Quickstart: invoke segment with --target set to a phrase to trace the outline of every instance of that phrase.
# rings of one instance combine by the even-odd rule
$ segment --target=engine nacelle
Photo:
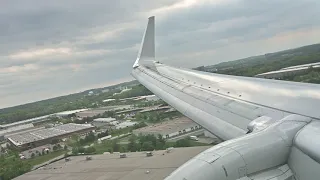
[[[207,150],[196,156],[180,167],[166,178],[166,180],[195,180],[193,179],[202,180],[236,180],[251,174],[255,173],[285,164],[287,161],[295,134],[304,126],[312,120],[309,118],[297,115],[290,115],[263,130],[249,134],[233,140],[226,141]]]

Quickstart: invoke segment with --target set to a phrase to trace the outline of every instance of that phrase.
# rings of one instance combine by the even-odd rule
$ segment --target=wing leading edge
[[[320,161],[319,144],[313,140],[320,136],[319,130],[320,124],[320,112],[318,108],[320,104],[320,86],[311,84],[288,82],[244,77],[240,77],[207,73],[187,69],[171,67],[154,61],[150,64],[150,53],[154,57],[154,52],[145,42],[154,42],[154,37],[150,36],[154,33],[154,18],[150,18],[138,58],[132,71],[132,75],[142,84],[173,107],[205,128],[225,141],[208,149],[191,159],[168,176],[165,180],[187,179],[210,180],[215,179],[226,180],[259,179],[263,180],[272,179],[286,180],[293,179],[305,179],[316,180],[320,175]],[[248,131],[253,133],[245,135]],[[148,34],[150,28],[152,32]]]
[[[253,121],[261,119],[263,117],[267,118],[269,124],[285,117],[290,114],[297,114],[318,119],[320,118],[320,112],[315,109],[320,106],[320,89],[318,85],[271,80],[223,75],[209,73],[168,66],[154,61],[155,60],[154,39],[154,17],[151,17],[144,35],[141,49],[131,74],[142,84],[159,97],[182,113],[196,122],[203,127],[224,140],[235,138],[246,134],[248,125]],[[151,64],[149,60],[154,60]]]

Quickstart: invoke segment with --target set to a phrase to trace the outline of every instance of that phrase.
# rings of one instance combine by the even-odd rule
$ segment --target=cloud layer
[[[0,15],[0,108],[39,100],[65,94],[76,92],[90,88],[103,86],[131,79],[129,74],[131,66],[136,57],[148,16],[156,15],[156,36],[157,59],[165,63],[178,66],[191,67],[203,65],[209,65],[221,62],[300,46],[319,42],[320,36],[320,2],[316,0],[184,0],[165,0],[159,1],[137,0],[119,0],[115,1],[97,0],[88,1],[80,0],[57,0],[52,2],[37,0],[24,1],[20,0],[1,1]]]

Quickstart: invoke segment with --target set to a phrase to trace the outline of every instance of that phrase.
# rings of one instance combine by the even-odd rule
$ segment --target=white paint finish
[[[320,170],[319,172],[320,166],[320,164],[315,161],[298,149],[299,148],[293,147],[290,154],[289,158],[288,163],[296,179],[297,180],[319,180],[320,174]]]
[[[235,99],[243,101],[250,102],[260,105],[277,109],[283,111],[304,115],[320,119],[320,111],[318,111],[316,107],[320,107],[320,85],[315,84],[299,83],[265,79],[244,77],[233,76],[216,74],[172,67],[161,64],[155,64],[160,74],[171,79],[182,81],[185,83],[198,82],[194,86],[200,87],[201,83],[203,88],[209,89],[221,94],[221,95],[228,96]]]
[[[294,136],[305,124],[309,123],[311,119],[296,115],[291,115],[270,126],[264,130],[221,143],[218,145],[211,148],[196,156],[195,158],[176,170],[173,174],[168,177],[167,180],[182,179],[184,178],[189,179],[197,179],[196,175],[188,172],[196,167],[199,160],[207,162],[212,168],[211,173],[203,171],[209,171],[209,168],[201,169],[199,167],[198,171],[200,174],[205,173],[209,175],[205,178],[204,176],[200,179],[212,180],[210,179],[228,180],[234,180],[246,176],[255,175],[264,171],[268,171],[273,168],[286,164],[288,156],[289,156]],[[275,177],[279,177],[279,180],[285,180],[290,177],[290,173],[285,172],[289,168],[283,167],[274,171],[266,172],[260,175],[260,179],[272,179],[276,180]],[[230,176],[222,176],[220,171],[224,172],[222,167],[224,167]],[[214,162],[208,162],[211,158]],[[212,158],[209,157],[211,154]]]
[[[312,120],[308,117],[320,119],[320,111],[316,108],[320,107],[320,86],[318,85],[262,79],[214,74],[172,67],[157,63],[152,64],[145,67],[135,63],[132,74],[136,79],[162,99],[182,113],[222,139],[226,140],[231,139],[205,151],[183,165],[170,175],[167,180],[175,179],[193,180],[191,179],[206,180],[218,179],[222,180],[251,179],[256,175],[254,179],[291,180],[293,170],[298,180],[306,179],[313,180],[320,178],[319,164],[312,158],[319,158],[316,150],[319,146],[316,142],[313,146],[309,139],[318,135],[320,126],[312,123],[311,127],[301,131],[295,141],[296,147],[292,148],[293,138],[300,129]],[[247,135],[245,130],[248,123],[261,116],[267,116],[271,119],[259,125],[258,131]],[[288,157],[291,170],[287,167],[282,165],[287,163]],[[142,51],[149,49],[143,42]],[[150,30],[154,33],[154,21]],[[141,52],[137,58],[141,60]],[[144,60],[150,62],[149,57]],[[304,150],[301,152],[296,146]],[[305,154],[312,154],[311,158]],[[151,46],[154,47],[154,41]]]
[[[153,62],[155,59],[155,21],[155,17],[153,16],[148,18],[148,24],[144,34],[138,56],[133,66],[133,68],[135,68],[139,66],[139,61],[151,61],[153,64]]]
[[[250,180],[254,179],[255,180],[292,180],[293,175],[291,170],[287,164],[286,164],[279,167],[271,169],[251,175],[248,176]]]
[[[232,180],[238,179],[240,175],[239,172],[239,167],[245,167],[245,163],[239,154],[232,149],[221,146],[215,146],[216,151],[214,152],[211,150],[207,150],[193,158],[173,172],[170,176],[165,179],[168,180],[180,180],[184,179],[191,180],[197,179],[198,180],[209,180],[216,179],[221,180],[234,179]],[[219,158],[217,157],[222,156]],[[220,158],[223,157],[223,159]]]
[[[276,120],[282,118],[287,113],[268,108],[258,107],[254,109],[254,105],[238,101],[231,100],[224,96],[219,96],[215,94],[210,94],[210,91],[205,90],[201,91],[195,87],[185,85],[184,83],[179,83],[166,78],[155,72],[149,70],[142,66],[140,66],[132,71],[132,75],[159,97],[167,102],[172,100],[172,98],[168,98],[164,95],[166,93],[176,97],[178,99],[190,105],[189,108],[181,107],[179,103],[175,102],[175,105],[168,103],[185,115],[194,120],[208,130],[223,139],[225,138],[230,139],[223,134],[228,133],[228,137],[239,137],[231,134],[233,128],[232,128],[219,134],[218,135],[216,129],[220,127],[215,123],[215,119],[219,119],[219,121],[225,121],[225,122],[242,129],[244,133],[247,131],[247,125],[253,120],[260,116],[265,115],[271,117]],[[241,111],[240,108],[241,104],[245,104]],[[147,86],[155,86],[152,90]],[[201,122],[203,120],[196,120],[196,119],[204,119],[205,122]],[[235,102],[236,106],[231,105]],[[227,128],[224,124],[222,127]],[[196,117],[197,113],[200,117]],[[207,120],[203,118],[207,116]],[[209,113],[209,116],[205,115]],[[162,93],[162,95],[157,92]],[[168,101],[164,100],[168,99]]]
[[[198,108],[193,106],[195,99],[187,95],[181,91],[174,89],[159,81],[157,77],[159,75],[153,72],[148,72],[148,75],[142,72],[146,69],[141,66],[132,71],[132,75],[137,79],[150,90],[156,94],[159,97],[175,108],[180,112],[184,113],[185,115],[199,124],[203,127],[219,137],[226,140],[229,139],[241,136],[241,135],[245,134],[246,131],[240,129],[202,110]]]
[[[221,97],[217,95],[213,95],[210,91],[203,90],[191,86],[184,89],[183,92],[200,100],[208,103],[209,104],[204,107],[216,107],[221,110],[227,111],[231,114],[235,114],[236,116],[240,116],[240,118],[246,119],[246,123],[247,123],[251,120],[256,118],[259,115],[254,110],[258,108],[258,107],[251,106],[245,103],[241,103],[224,97]],[[228,118],[231,120],[236,119],[232,117],[231,118],[227,117],[218,117],[228,120]],[[210,110],[206,112],[212,112],[213,114],[218,116],[220,114],[214,114],[215,112],[214,110],[210,111]]]
[[[249,178],[246,176],[238,179],[236,180],[253,180]]]
[[[305,154],[308,154],[311,158],[319,163],[320,163],[320,123],[319,121],[316,121],[312,122],[302,129],[297,135],[294,142],[295,146],[299,149]]]
[[[248,124],[247,129],[251,131],[251,132],[263,130],[264,129],[271,125],[271,124],[275,122],[271,120],[273,119],[272,118],[267,116],[262,116],[252,121]]]
[[[292,140],[296,132],[298,132],[307,122],[301,122],[283,121],[269,127],[265,130],[255,134],[251,134],[241,138],[241,141],[237,140],[232,140],[224,144],[229,147],[231,147],[241,154],[245,161],[247,165],[248,173],[253,173],[262,170],[267,169],[276,165],[280,165],[286,162],[292,144]]]

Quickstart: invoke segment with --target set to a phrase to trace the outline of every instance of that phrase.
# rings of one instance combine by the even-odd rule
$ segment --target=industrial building
[[[134,126],[138,122],[130,121],[118,121],[114,118],[97,118],[96,120],[95,118],[91,124],[96,127],[102,128],[115,129],[121,129]]]
[[[163,136],[163,138],[169,138],[181,135],[182,134],[200,129],[202,128],[202,127],[186,117],[181,117],[173,120],[171,120],[156,124],[141,128],[134,130],[133,129],[133,134],[137,135],[141,134],[144,135],[151,134],[155,135],[159,135],[159,134]]]
[[[84,111],[76,113],[76,117],[80,118],[93,117],[104,113],[106,110],[86,110],[88,111]]]
[[[53,114],[49,114],[51,115],[47,115],[38,117],[25,120],[12,123],[8,124],[0,125],[0,130],[3,130],[8,129],[14,127],[15,127],[26,124],[35,123],[41,122],[49,120],[49,117],[53,116]]]
[[[164,150],[154,151],[152,157],[147,157],[146,152],[136,152],[126,153],[126,157],[120,159],[120,154],[116,153],[112,154],[94,155],[90,161],[86,161],[86,156],[78,156],[70,157],[70,161],[67,162],[63,159],[15,178],[15,180],[54,180],[61,179],[65,180],[78,179],[95,179],[130,180],[152,180],[164,179],[177,168],[198,154],[211,147],[209,146],[197,146],[199,147],[175,148],[168,153]]]
[[[281,79],[284,77],[289,76],[302,74],[306,72],[311,68],[319,68],[320,66],[320,62],[316,63],[304,64],[302,65],[292,66],[280,69],[281,70],[266,72],[267,73],[262,73],[255,76],[256,77],[262,78],[275,79]]]
[[[34,125],[31,123],[27,124],[23,124],[15,126],[12,126],[3,130],[0,130],[0,141],[4,140],[4,138],[6,135],[21,131],[22,131],[34,128]]]
[[[86,124],[86,125],[70,123],[71,124],[66,124],[54,127],[53,128],[43,129],[32,131],[19,133],[11,135],[7,137],[8,141],[11,144],[16,148],[20,150],[24,150],[28,149],[33,148],[47,144],[49,144],[54,140],[56,140],[68,137],[75,133],[78,134],[83,135],[95,129],[94,126]]]
[[[50,117],[63,117],[79,112],[87,110],[88,109],[79,109],[77,110],[65,111],[52,114],[47,115],[34,118],[29,119],[16,122],[8,124],[0,125],[0,130],[5,130],[13,127],[18,128],[18,126],[33,123],[37,123],[44,122],[50,120]]]
[[[99,118],[95,119],[92,121],[92,125],[96,127],[101,127],[106,126],[113,125],[112,121],[113,122],[117,120],[114,118],[108,117],[110,118]]]

